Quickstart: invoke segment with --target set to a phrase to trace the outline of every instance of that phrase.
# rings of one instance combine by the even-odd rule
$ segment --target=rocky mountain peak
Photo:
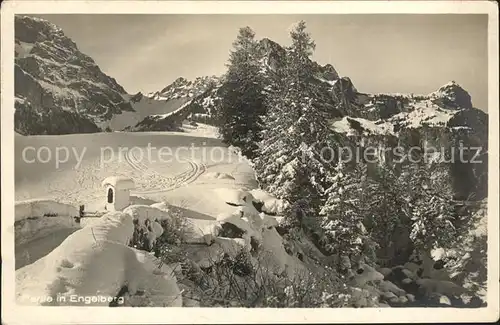
[[[335,80],[339,78],[339,76],[335,68],[330,64],[327,64],[320,68],[322,68],[324,78],[331,81]]]
[[[454,81],[450,81],[431,94],[430,96],[442,101],[444,105],[454,108],[464,108],[469,109],[473,107],[471,97],[467,91],[461,87],[458,83]]]
[[[178,78],[161,90],[161,91],[152,93],[151,97],[157,100],[164,100],[166,101],[174,99],[185,98],[192,98],[198,96],[204,92],[214,84],[216,84],[219,82],[219,78],[216,76],[203,76],[201,77],[197,77],[193,80],[189,80],[183,77]]]
[[[103,73],[92,58],[79,51],[76,45],[60,28],[49,22],[42,19],[28,16],[15,16],[15,84],[16,108],[15,125],[16,131],[22,134],[55,134],[93,132],[101,130],[100,125],[110,119],[116,114],[120,114],[124,111],[134,111],[126,96],[126,91],[117,83],[115,79]]]

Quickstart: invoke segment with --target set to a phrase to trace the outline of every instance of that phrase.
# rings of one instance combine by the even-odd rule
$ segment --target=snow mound
[[[181,292],[177,284],[177,280],[172,269],[167,265],[164,264],[147,252],[134,249],[130,249],[135,253],[135,259],[131,259],[127,266],[127,284],[128,292],[125,296],[124,306],[178,307],[182,307],[182,297]]]
[[[261,252],[260,262],[267,269],[277,275],[284,272],[291,278],[306,270],[305,266],[302,263],[297,257],[289,255],[286,251],[284,246],[282,237],[277,232],[275,228],[265,229],[262,233]]]
[[[56,216],[68,216],[72,217],[80,215],[78,209],[72,205],[60,203],[52,200],[44,199],[31,199],[33,200],[19,201],[15,203],[15,221],[33,217]]]
[[[262,210],[263,211],[270,214],[282,214],[288,205],[286,201],[279,199],[260,189],[255,189],[250,192],[256,201],[263,203]]]
[[[197,245],[187,246],[185,251],[188,258],[199,266],[203,268],[207,268],[219,262],[223,259],[224,253],[225,253],[224,248],[220,243],[214,243],[209,246],[201,246]]]
[[[253,196],[247,191],[240,189],[219,188],[213,191],[225,202],[232,205],[245,206],[253,201]]]
[[[274,227],[278,225],[276,218],[257,211],[253,203],[253,195],[247,191],[241,190],[220,189],[218,192],[219,196],[227,202],[236,206],[232,213],[217,216],[222,226],[226,223],[232,225],[241,231],[241,238],[232,238],[237,242],[233,246],[239,245],[240,249],[250,250],[255,248],[259,253],[259,262],[266,269],[275,274],[282,274],[284,271],[288,276],[292,277],[305,270],[305,267],[297,257],[289,255],[284,248],[283,239],[277,232]],[[257,192],[260,197],[268,200],[270,196],[264,192]],[[227,251],[227,246],[222,245],[221,250],[230,255],[235,253],[231,250]],[[218,237],[214,241],[218,243]]]
[[[188,228],[185,234],[185,239],[186,243],[191,244],[196,244],[203,243],[209,245],[213,240],[220,232],[221,226],[219,222],[214,220],[194,219],[187,218]]]
[[[37,261],[16,271],[16,294],[17,300],[20,304],[35,305],[96,305],[107,306],[112,302],[117,302],[117,293],[126,286],[129,297],[133,297],[137,293],[141,293],[141,297],[148,300],[148,305],[171,306],[180,306],[182,302],[175,278],[171,277],[168,268],[158,268],[159,263],[151,256],[147,256],[127,246],[134,229],[132,217],[128,214],[120,212],[113,212],[105,215],[91,225],[75,232],[66,238],[64,242],[50,253]],[[129,305],[134,305],[134,300],[127,299]]]

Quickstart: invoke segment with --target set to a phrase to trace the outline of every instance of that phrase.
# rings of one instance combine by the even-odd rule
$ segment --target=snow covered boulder
[[[22,220],[27,218],[36,217],[44,217],[65,216],[74,217],[79,216],[79,212],[77,208],[71,205],[58,202],[53,200],[37,199],[33,199],[31,200],[19,201],[15,203],[15,221]]]
[[[276,215],[283,214],[284,210],[286,209],[287,205],[286,201],[279,199],[260,189],[255,189],[250,192],[254,198],[255,201],[263,203],[262,207],[262,211],[271,214]]]
[[[381,269],[376,270],[380,273],[384,275],[384,277],[390,274],[393,271],[389,268],[379,268]]]
[[[240,238],[244,238],[249,242],[252,237],[259,242],[262,240],[262,236],[261,227],[255,227],[255,224],[253,222],[249,222],[247,218],[242,218],[237,214],[231,216],[224,219],[221,223],[222,228],[225,229],[224,224],[230,224],[236,228],[241,234]]]
[[[161,236],[163,234],[164,230],[160,223],[156,222],[158,221],[154,221],[151,223],[152,231],[152,232],[155,236],[157,238]]]
[[[240,253],[243,251],[245,251],[249,252],[251,249],[251,245],[241,238],[230,238],[218,237],[214,239],[214,243],[215,243],[221,246],[223,251],[231,257],[234,258]]]
[[[218,235],[221,229],[221,225],[218,221],[214,220],[194,219],[187,218],[187,226],[185,230],[184,237],[185,242],[190,244],[203,243],[209,245],[213,242],[214,238]]]
[[[219,188],[214,190],[221,200],[225,202],[230,205],[239,206],[246,206],[252,203],[254,197],[247,191],[240,189]]]
[[[197,245],[187,246],[185,250],[189,259],[197,265],[202,268],[206,268],[210,267],[216,263],[220,262],[222,260],[225,253],[224,248],[220,243],[214,243],[209,246],[201,246]]]

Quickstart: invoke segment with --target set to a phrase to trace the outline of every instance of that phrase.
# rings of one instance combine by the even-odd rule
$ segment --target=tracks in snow
[[[166,177],[150,168],[142,162],[134,155],[132,151],[126,151],[125,159],[130,166],[135,170],[141,173],[141,177],[148,185],[155,186],[154,188],[147,188],[144,190],[134,191],[134,194],[152,194],[156,193],[167,192],[186,185],[193,182],[202,174],[206,171],[206,165],[188,158],[184,159],[189,166],[189,169],[172,177]]]

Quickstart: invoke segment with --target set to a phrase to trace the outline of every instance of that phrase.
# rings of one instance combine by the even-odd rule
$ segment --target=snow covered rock
[[[231,205],[238,206],[247,206],[252,203],[253,199],[252,194],[247,191],[240,189],[219,188],[213,191],[218,195],[220,199],[227,203]]]
[[[264,203],[261,210],[269,214],[277,215],[282,214],[287,206],[286,201],[278,199],[266,192],[260,189],[255,189],[250,192],[254,198],[255,201]]]
[[[191,244],[203,243],[209,245],[213,242],[214,238],[218,236],[222,228],[221,224],[217,221],[213,220],[193,219],[187,218],[187,228],[185,234],[184,239],[186,243]]]
[[[225,253],[224,248],[220,243],[213,243],[212,245],[208,246],[191,245],[187,246],[185,250],[189,259],[190,260],[195,263],[202,268],[208,268],[221,261]]]
[[[377,271],[383,275],[384,275],[384,277],[391,273],[392,270],[389,268],[381,268],[377,270]]]
[[[249,252],[251,249],[251,245],[245,240],[241,238],[231,238],[218,237],[214,238],[214,243],[220,245],[223,251],[231,257],[233,258],[237,256],[240,252],[244,251]]]

